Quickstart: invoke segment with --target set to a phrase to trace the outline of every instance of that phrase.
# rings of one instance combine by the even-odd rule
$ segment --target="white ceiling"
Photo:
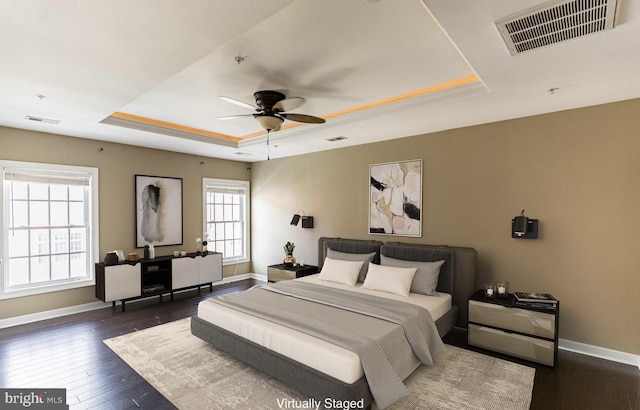
[[[0,0],[0,126],[4,126],[250,162],[288,156],[640,97],[637,71],[640,66],[640,0],[619,0],[616,28],[511,57],[493,22],[542,3],[538,0],[294,0],[135,0],[29,0]],[[326,124],[301,124],[271,134],[269,151],[263,131],[253,118],[218,121],[218,116],[252,113],[248,109],[217,99],[221,95],[254,104],[253,92],[270,88],[307,99],[295,112],[327,118]],[[57,124],[28,121],[26,115],[59,120]],[[126,122],[151,131],[119,126]],[[326,141],[339,135],[348,139],[337,142]],[[111,124],[100,122],[111,117]],[[135,123],[121,118],[138,119]]]

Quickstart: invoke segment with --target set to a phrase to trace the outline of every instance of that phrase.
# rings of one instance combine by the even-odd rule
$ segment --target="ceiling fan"
[[[290,113],[289,111],[297,108],[305,102],[305,99],[301,97],[293,97],[287,98],[282,92],[268,90],[254,92],[254,97],[256,106],[229,97],[219,96],[220,99],[243,107],[255,110],[256,112],[252,114],[234,115],[218,117],[218,119],[225,120],[253,116],[267,132],[278,131],[285,119],[297,122],[318,124],[326,122],[323,118],[304,114]]]

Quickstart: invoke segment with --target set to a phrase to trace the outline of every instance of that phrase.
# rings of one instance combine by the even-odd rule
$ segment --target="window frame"
[[[2,219],[2,231],[0,235],[0,300],[29,296],[91,286],[95,286],[95,262],[99,260],[99,168],[81,166],[39,163],[18,161],[0,160],[0,176],[2,183],[2,188],[0,192],[0,215]],[[7,235],[10,224],[9,217],[9,196],[10,185],[5,178],[5,173],[8,169],[17,173],[21,171],[25,172],[76,173],[90,174],[88,201],[88,209],[91,214],[89,218],[88,236],[89,242],[86,250],[87,256],[87,277],[83,279],[56,280],[30,285],[16,289],[6,289],[5,284],[9,266],[7,262],[9,254]],[[70,236],[69,241],[73,241]]]
[[[249,262],[251,261],[250,254],[250,182],[242,180],[235,180],[211,178],[204,177],[203,180],[202,190],[203,200],[203,237],[206,236],[207,230],[207,191],[208,187],[214,185],[224,187],[237,188],[241,188],[245,190],[244,222],[244,230],[243,235],[244,239],[245,255],[243,258],[225,258],[223,252],[223,266],[232,265]],[[215,251],[214,247],[209,247],[209,250]],[[214,239],[210,238],[208,239],[211,241]]]

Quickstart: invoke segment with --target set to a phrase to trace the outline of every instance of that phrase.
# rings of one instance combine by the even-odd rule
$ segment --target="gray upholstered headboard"
[[[477,290],[476,283],[476,274],[477,252],[474,248],[442,245],[412,244],[397,242],[391,242],[384,244],[380,241],[347,239],[323,237],[318,240],[318,266],[322,267],[329,245],[334,250],[351,253],[364,253],[379,252],[373,263],[379,263],[379,255],[380,251],[386,256],[398,259],[425,261],[446,260],[441,269],[437,290],[452,294],[452,304],[459,307],[459,319],[456,326],[467,328],[468,298]]]
[[[437,291],[454,295],[454,273],[455,263],[454,259],[455,255],[451,250],[444,248],[435,248],[425,247],[421,245],[407,244],[396,242],[384,244],[381,248],[381,254],[392,258],[413,261],[430,262],[443,260],[445,261],[440,270],[438,281]]]
[[[321,269],[327,254],[327,249],[330,248],[336,251],[348,253],[365,254],[376,252],[376,255],[373,260],[373,263],[378,264],[380,263],[380,247],[384,244],[379,241],[332,238],[320,237],[318,244],[318,267]]]
[[[476,285],[476,274],[477,252],[474,248],[443,245],[411,244],[395,242],[385,244],[385,246],[390,245],[401,246],[405,248],[405,252],[409,255],[413,253],[412,249],[426,251],[427,256],[430,251],[435,251],[439,250],[453,253],[452,274],[453,278],[442,278],[446,281],[453,280],[452,304],[459,307],[460,311],[457,326],[467,328],[468,312],[468,298],[478,289]],[[440,275],[448,275],[447,269],[441,269]],[[441,289],[440,279],[439,277],[438,290],[443,292],[446,290]],[[412,260],[411,256],[402,259]]]

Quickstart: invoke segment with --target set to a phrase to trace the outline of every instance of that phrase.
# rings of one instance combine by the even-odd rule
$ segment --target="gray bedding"
[[[445,350],[431,315],[423,308],[406,303],[312,284],[293,281],[287,281],[256,287],[244,292],[222,296],[212,299],[217,303],[280,324],[325,340],[350,350],[359,355],[372,395],[380,408],[384,408],[405,395],[408,391],[402,382],[420,363],[433,364],[432,358]]]

